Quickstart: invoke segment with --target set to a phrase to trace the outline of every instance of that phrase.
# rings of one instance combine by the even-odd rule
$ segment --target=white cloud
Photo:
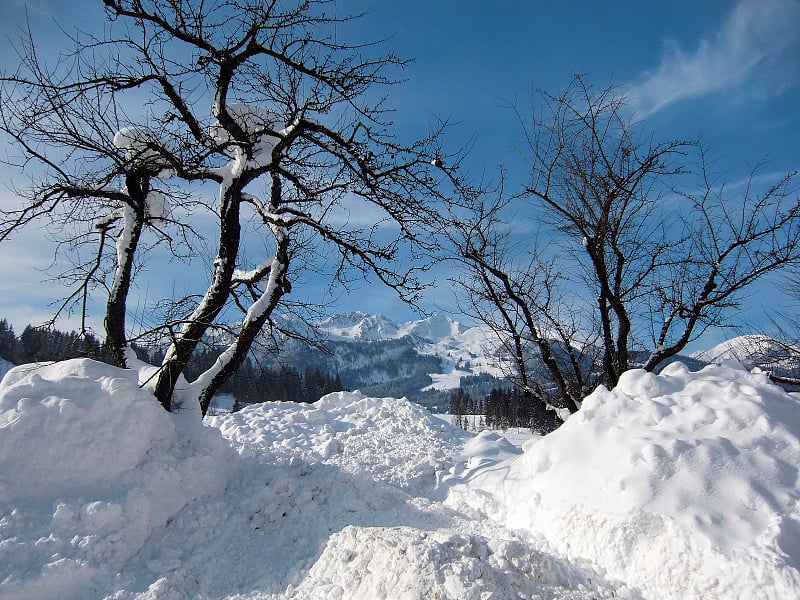
[[[796,0],[741,0],[713,36],[701,40],[694,51],[688,51],[672,40],[667,42],[661,62],[655,70],[647,73],[631,87],[630,96],[640,116],[646,116],[676,102],[734,88],[741,93],[771,93],[800,84],[800,3]]]

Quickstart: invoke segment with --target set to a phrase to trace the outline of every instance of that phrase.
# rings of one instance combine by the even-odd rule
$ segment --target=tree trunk
[[[106,307],[105,325],[107,346],[116,366],[127,368],[126,350],[127,346],[126,315],[127,299],[131,283],[134,258],[144,224],[147,196],[149,192],[149,178],[139,173],[131,173],[126,178],[126,188],[131,203],[122,207],[123,230],[117,244],[117,258],[114,276]]]
[[[259,300],[255,302],[248,312],[238,336],[228,349],[220,356],[209,372],[202,374],[194,384],[200,385],[199,399],[202,413],[205,416],[213,396],[221,387],[237,370],[241,366],[255,339],[281,299],[290,290],[286,278],[288,266],[288,239],[281,234],[278,241],[276,256],[271,271],[267,287]]]
[[[241,188],[244,186],[240,183],[235,189],[231,184],[222,194],[223,200],[220,218],[220,240],[217,258],[214,262],[214,271],[212,280],[202,301],[187,320],[177,337],[173,342],[164,360],[156,382],[154,394],[163,407],[170,412],[173,408],[173,398],[176,385],[187,363],[196,347],[225,304],[229,296],[240,243],[241,227],[239,218],[241,198]]]

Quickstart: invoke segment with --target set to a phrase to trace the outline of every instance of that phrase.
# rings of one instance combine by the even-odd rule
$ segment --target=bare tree
[[[793,303],[793,308],[784,312],[780,311],[770,316],[775,332],[769,341],[769,346],[758,365],[770,372],[773,380],[780,384],[789,386],[793,389],[800,389],[800,312],[796,309],[800,302],[800,268],[793,268],[786,273],[785,287],[789,297]]]
[[[373,275],[411,302],[419,290],[419,251],[427,248],[429,235],[419,235],[434,222],[428,202],[438,196],[434,162],[440,155],[441,124],[419,139],[404,143],[395,139],[379,88],[392,83],[389,70],[406,64],[391,54],[379,54],[376,44],[351,45],[337,40],[335,26],[350,17],[331,16],[328,0],[283,3],[242,0],[208,2],[197,5],[156,0],[104,0],[108,23],[101,38],[88,34],[75,35],[73,51],[48,70],[40,63],[32,40],[24,47],[20,69],[2,77],[2,130],[17,142],[20,166],[29,169],[36,162],[36,180],[23,192],[24,208],[4,213],[2,237],[44,217],[63,227],[67,242],[99,237],[99,251],[79,269],[82,295],[98,281],[108,289],[106,328],[108,343],[119,366],[126,366],[126,309],[135,260],[145,260],[142,232],[150,229],[171,245],[172,253],[191,255],[192,211],[214,215],[218,239],[205,292],[170,301],[169,318],[155,326],[170,341],[155,382],[155,396],[168,411],[197,398],[204,413],[214,393],[244,360],[253,342],[291,289],[292,267],[309,268],[309,261],[337,258],[332,275],[347,284],[352,270]],[[216,326],[231,340],[215,365],[188,386],[181,383],[181,374],[197,345]],[[243,235],[254,234],[269,253],[246,264]],[[350,224],[350,213],[370,210],[376,221],[366,228]],[[170,235],[160,225],[168,219],[182,235]],[[108,237],[116,239],[116,252],[103,252]],[[242,319],[230,320],[234,310],[242,310]]]
[[[548,422],[540,424],[551,430],[561,422],[550,406],[573,412],[577,411],[577,403],[590,388],[594,377],[591,368],[575,345],[578,332],[566,309],[568,305],[560,295],[558,284],[561,278],[552,261],[546,261],[540,254],[530,254],[531,248],[521,244],[511,244],[509,226],[501,218],[513,202],[499,194],[495,201],[489,202],[481,195],[462,191],[460,204],[450,220],[447,235],[465,272],[453,281],[465,292],[460,302],[461,310],[488,326],[496,335],[504,354],[512,359],[513,369],[506,376],[517,384],[536,411]],[[539,362],[548,374],[544,380],[537,376]]]
[[[700,147],[699,168],[700,183],[681,195],[684,200],[677,204],[684,241],[675,257],[665,269],[660,270],[650,286],[653,291],[648,297],[653,331],[654,349],[644,364],[645,369],[652,370],[665,360],[679,353],[694,336],[712,326],[723,326],[726,313],[739,307],[747,288],[770,273],[796,265],[800,259],[800,196],[794,171],[761,183],[758,168],[754,169],[745,181],[732,189],[711,175],[705,151]]]
[[[598,91],[577,75],[560,97],[541,94],[542,104],[533,108],[531,125],[526,131],[530,152],[531,180],[526,189],[526,196],[534,200],[542,215],[562,236],[583,274],[583,281],[590,294],[597,299],[594,312],[601,332],[603,382],[614,386],[620,374],[629,367],[633,312],[636,302],[647,294],[644,283],[657,271],[672,260],[667,251],[677,243],[669,238],[661,210],[661,200],[666,189],[663,180],[682,171],[677,160],[689,147],[682,141],[658,143],[634,124],[626,114],[624,97],[614,86]]]
[[[571,408],[596,382],[614,387],[622,372],[639,363],[650,371],[677,354],[708,326],[720,326],[751,283],[800,259],[800,208],[793,172],[760,189],[754,174],[741,194],[721,186],[710,176],[704,149],[699,143],[680,141],[657,142],[627,110],[624,93],[613,87],[598,90],[577,75],[560,96],[537,91],[529,116],[520,116],[525,130],[531,179],[522,192],[506,200],[487,201],[486,195],[462,193],[452,221],[456,253],[468,269],[462,283],[476,315],[512,342],[518,372],[526,387],[532,387],[524,353],[537,350],[549,374],[550,404]],[[547,242],[542,245],[513,226],[527,219],[538,223]],[[594,364],[581,360],[595,336],[601,355]],[[700,184],[690,178],[699,174]]]

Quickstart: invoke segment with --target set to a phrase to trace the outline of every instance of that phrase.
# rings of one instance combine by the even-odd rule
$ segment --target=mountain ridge
[[[318,356],[313,358],[314,366],[341,374],[346,384],[376,394],[402,396],[427,405],[435,398],[440,404],[448,392],[460,386],[464,377],[481,379],[481,385],[508,385],[505,375],[513,370],[511,361],[503,355],[501,344],[496,334],[484,325],[467,326],[445,315],[436,314],[398,324],[382,314],[372,314],[362,311],[354,311],[322,319],[313,325],[318,337],[327,344],[330,354],[328,359]],[[709,363],[735,359],[749,367],[767,366],[783,374],[790,366],[788,359],[768,362],[785,345],[764,335],[751,334],[731,339],[713,348],[674,358],[694,371]]]

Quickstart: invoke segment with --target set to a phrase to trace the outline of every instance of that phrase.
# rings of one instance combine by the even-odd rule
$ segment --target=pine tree
[[[15,360],[17,349],[17,340],[13,328],[4,318],[0,323],[0,358],[13,363]]]

